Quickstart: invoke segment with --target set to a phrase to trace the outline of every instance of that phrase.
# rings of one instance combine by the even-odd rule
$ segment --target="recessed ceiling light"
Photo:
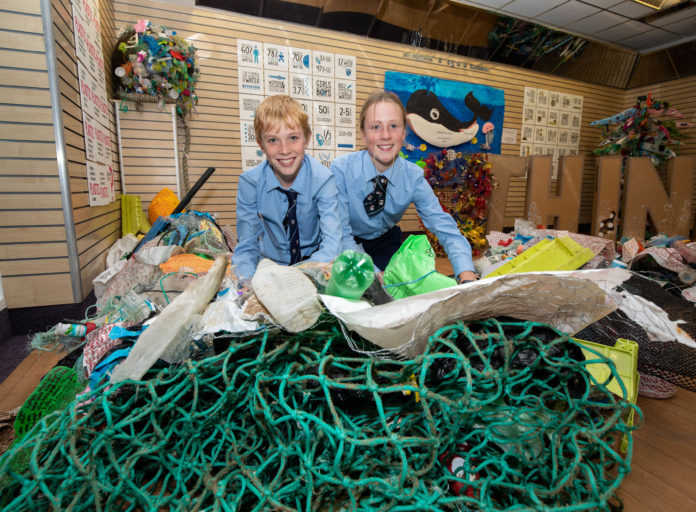
[[[631,0],[640,4],[659,10],[660,9],[666,8],[679,3],[683,0]]]

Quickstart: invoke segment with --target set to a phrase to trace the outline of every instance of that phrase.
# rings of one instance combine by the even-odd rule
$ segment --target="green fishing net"
[[[630,468],[632,428],[625,419],[634,406],[606,390],[584,370],[580,348],[568,337],[540,324],[490,320],[444,327],[430,337],[425,354],[410,360],[368,358],[349,349],[337,323],[326,318],[312,330],[293,335],[280,330],[216,340],[220,353],[207,359],[148,373],[144,382],[124,382],[94,391],[88,403],[75,404],[41,423],[0,461],[0,476],[6,483],[0,491],[0,505],[19,510],[311,510],[487,510],[609,510],[613,495]],[[13,471],[11,461],[17,449],[31,454],[27,471]],[[624,455],[618,447],[626,435],[629,448]]]

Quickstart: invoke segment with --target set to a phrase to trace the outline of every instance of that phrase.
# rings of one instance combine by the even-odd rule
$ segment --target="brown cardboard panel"
[[[532,162],[528,176],[527,189],[526,218],[536,224],[549,226],[554,224],[556,229],[565,230],[576,232],[578,228],[581,198],[584,156],[564,156],[559,160],[558,194],[552,193],[552,169],[550,156],[535,156],[530,158]],[[553,219],[557,218],[556,224]]]
[[[492,191],[489,201],[488,208],[487,231],[502,231],[504,226],[505,208],[507,203],[511,177],[524,177],[527,166],[527,160],[525,157],[495,154],[488,154],[488,160],[491,165],[491,173],[494,177],[495,181],[495,187]]]
[[[624,213],[622,217],[622,236],[644,240],[649,215],[656,232],[670,236],[681,235],[688,237],[691,224],[692,193],[694,184],[694,157],[682,156],[669,160],[667,181],[669,185],[669,195],[664,187],[657,170],[647,157],[636,157],[628,159],[626,171],[626,183],[624,197]]]
[[[601,236],[611,240],[616,241],[619,228],[619,210],[621,202],[621,178],[622,156],[606,156],[597,159],[591,234],[595,236]]]

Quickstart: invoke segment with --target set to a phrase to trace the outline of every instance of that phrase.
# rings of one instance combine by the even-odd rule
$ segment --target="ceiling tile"
[[[645,32],[647,25],[631,20],[592,35],[604,39],[608,41],[617,42],[630,37],[638,35]]]
[[[673,32],[682,36],[696,36],[696,16],[692,16],[692,17],[661,27],[671,32]]]
[[[667,44],[675,40],[675,36],[667,31],[659,29],[654,29],[644,33],[621,40],[619,44],[636,49],[646,49]]]
[[[660,17],[654,20],[649,22],[649,24],[654,26],[663,27],[669,24],[673,23],[677,21],[683,20],[688,17],[696,15],[696,5],[695,7],[686,8],[665,16]]]
[[[598,7],[603,8],[607,8],[622,2],[624,0],[580,0],[584,3],[592,5]]]
[[[597,8],[580,2],[575,0],[571,0],[566,3],[556,8],[550,10],[536,17],[536,20],[542,23],[547,23],[558,27],[562,27],[575,22],[580,19],[596,13],[601,10]]]
[[[533,18],[552,8],[564,3],[567,0],[514,0],[514,1],[504,6],[502,10],[514,16],[520,16],[524,18]]]
[[[655,9],[630,0],[626,0],[618,4],[609,8],[610,11],[629,17],[633,19],[642,17],[657,12]]]
[[[575,33],[588,34],[593,34],[613,26],[627,21],[627,18],[616,14],[603,11],[579,20],[576,22],[563,27]]]

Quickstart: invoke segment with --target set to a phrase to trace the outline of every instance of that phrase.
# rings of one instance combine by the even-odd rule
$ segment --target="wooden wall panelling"
[[[20,245],[14,244],[0,244],[0,260],[16,260],[49,257],[65,257],[67,260],[67,249],[63,240],[58,242],[45,242],[33,244],[24,244]]]
[[[32,305],[27,298],[38,297],[39,304],[46,303],[50,294],[41,292],[57,283],[67,284],[66,290],[70,293],[67,253],[64,248],[65,234],[62,219],[55,144],[40,3],[36,0],[23,1],[7,0],[3,5],[3,14],[0,18],[0,43],[5,49],[0,52],[0,64],[7,69],[0,77],[0,195],[0,267],[8,308]]]
[[[56,151],[40,4],[38,0],[23,1],[6,0],[0,20],[0,48],[0,62],[12,62],[7,67],[16,69],[0,76],[0,140],[0,196],[3,221],[0,225],[0,267],[4,278],[8,307],[25,307],[73,302],[76,298],[71,296],[72,282],[66,248],[66,230],[76,227],[64,225]],[[112,227],[120,212],[118,201],[107,207],[92,208],[88,205],[83,130],[72,20],[72,8],[69,0],[52,0],[50,13],[54,40],[50,42],[55,50],[66,155],[73,215],[82,225],[75,230],[82,236],[77,241],[82,250],[79,255],[84,297],[91,290],[91,279],[98,274],[93,261],[105,259],[104,239],[112,243],[118,238],[119,230]],[[108,0],[100,0],[103,36],[108,39],[107,54],[111,49],[111,41],[115,40],[112,3]],[[51,272],[41,271],[41,258],[47,258]],[[107,88],[113,81],[107,77]],[[20,224],[9,223],[22,219]]]
[[[550,226],[554,225],[555,229],[573,231],[577,230],[580,209],[583,165],[584,156],[565,156],[561,158],[558,173],[559,177],[557,185],[558,193],[552,191],[551,169],[551,157],[545,156],[533,156],[531,160],[531,164],[528,172],[527,189],[526,218],[538,225]]]
[[[106,251],[120,236],[120,201],[115,201],[108,205],[96,207],[89,206],[86,170],[86,156],[84,150],[84,132],[77,71],[77,60],[75,52],[71,0],[54,0],[57,55],[61,69],[61,93],[65,136],[71,187],[72,209],[77,243],[81,285],[83,298],[92,290],[91,282],[104,268]],[[114,86],[110,71],[110,58],[113,42],[116,38],[112,3],[107,0],[98,0],[102,41],[102,54],[105,64],[105,72],[107,97],[113,96]],[[111,136],[112,161],[117,197],[120,190],[120,181],[117,159],[113,156],[117,148],[113,115],[107,128]]]
[[[8,303],[8,308],[19,307],[29,307],[56,304],[66,304],[73,303],[72,285],[69,272],[65,273],[45,274],[36,274],[29,276],[7,276],[3,275],[3,285]]]
[[[162,188],[167,187],[181,198],[185,195],[179,191],[177,179],[177,159],[174,127],[175,115],[172,105],[167,104],[165,110],[155,103],[143,103],[138,109],[133,102],[127,102],[127,111],[118,111],[121,144],[120,155],[123,168],[123,186],[126,194],[140,196],[143,208],[146,212],[152,199]]]
[[[385,71],[389,70],[427,75],[445,79],[489,85],[504,90],[506,101],[504,127],[520,130],[524,86],[530,86],[582,95],[584,102],[579,151],[588,155],[599,141],[599,130],[589,126],[589,121],[608,116],[624,98],[621,90],[417,47],[366,38],[349,34],[236,14],[209,8],[191,7],[154,2],[145,6],[133,0],[115,0],[114,7],[117,25],[122,28],[143,18],[176,30],[178,34],[190,39],[198,50],[201,74],[197,89],[199,100],[197,111],[191,119],[191,149],[189,162],[191,182],[210,165],[218,169],[211,179],[214,191],[199,192],[192,202],[192,208],[219,213],[221,223],[235,225],[234,211],[236,184],[241,171],[237,95],[236,39],[247,39],[355,55],[357,59],[357,107],[374,90],[383,86]],[[524,216],[526,180],[513,178],[510,183],[504,221],[506,226],[512,226],[515,218]],[[586,158],[583,173],[580,222],[591,223],[594,183],[594,158]],[[402,222],[402,230],[420,230],[415,209],[410,209]],[[519,141],[515,144],[503,144],[502,155],[519,155]]]

